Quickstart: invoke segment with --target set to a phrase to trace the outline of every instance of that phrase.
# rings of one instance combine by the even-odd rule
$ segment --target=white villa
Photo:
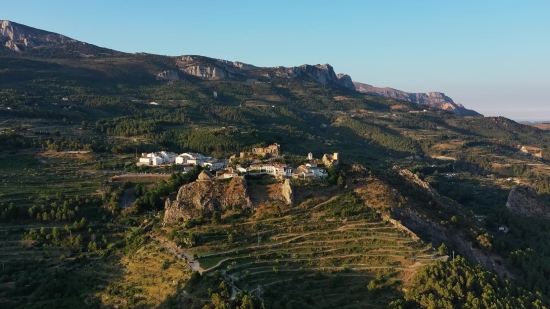
[[[315,164],[311,163],[307,163],[307,164],[299,166],[296,172],[294,173],[293,177],[298,178],[327,178],[328,174],[325,168],[319,167]]]
[[[227,166],[227,160],[220,160],[205,156],[201,154],[197,153],[185,153],[178,155],[172,152],[160,151],[162,152],[147,153],[143,153],[141,158],[139,158],[139,165],[145,165],[156,166],[165,164],[192,165],[199,165],[205,167],[209,167],[211,171],[222,169]]]
[[[151,165],[155,166],[159,165],[175,163],[175,160],[177,156],[178,155],[172,152],[160,151],[162,152],[142,153],[142,158],[139,158],[139,163],[143,165]]]

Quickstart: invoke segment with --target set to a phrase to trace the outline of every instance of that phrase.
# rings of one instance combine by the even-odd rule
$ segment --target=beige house
[[[322,158],[322,162],[328,167],[334,166],[339,164],[339,155],[338,153],[334,153],[332,154],[324,154]]]

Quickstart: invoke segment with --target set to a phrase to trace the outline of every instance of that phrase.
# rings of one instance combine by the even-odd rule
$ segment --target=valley
[[[441,94],[436,95],[454,108],[422,103],[426,96],[396,91],[384,96],[375,90],[358,92],[349,75],[337,74],[329,64],[266,68],[196,55],[172,57],[140,53],[126,54],[2,21],[3,46],[0,57],[0,306],[15,308],[461,308],[469,304],[498,303],[501,308],[549,308],[550,250],[546,241],[550,236],[546,217],[550,193],[550,139],[543,125],[524,125],[503,117],[484,117]],[[160,152],[197,153],[227,162],[218,175],[206,164],[137,164],[142,154]],[[302,172],[275,172],[283,166]],[[261,150],[276,144],[277,154]]]

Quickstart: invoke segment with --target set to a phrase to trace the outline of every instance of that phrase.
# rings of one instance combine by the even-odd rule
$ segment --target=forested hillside
[[[550,236],[547,219],[518,216],[505,207],[509,190],[517,183],[531,184],[544,202],[550,193],[550,138],[545,131],[500,117],[466,117],[408,102],[363,94],[334,84],[324,85],[309,77],[274,77],[268,80],[203,79],[180,72],[174,57],[156,55],[111,53],[100,57],[76,57],[65,49],[23,53],[0,53],[0,233],[2,240],[0,259],[6,265],[0,272],[0,305],[16,308],[102,307],[215,308],[355,308],[368,304],[384,308],[547,308],[550,291],[549,251],[544,241]],[[319,182],[294,180],[296,205],[284,205],[278,195],[277,180],[250,176],[246,181],[258,206],[251,210],[238,205],[207,212],[169,227],[161,224],[166,198],[174,199],[180,187],[196,180],[201,169],[185,172],[177,165],[158,168],[135,165],[136,155],[153,151],[193,152],[224,159],[257,146],[279,143],[284,154],[277,162],[301,165],[310,151],[317,158],[337,151],[343,160],[338,168],[327,168],[330,177]],[[177,70],[180,80],[157,80],[158,72]],[[81,52],[106,52],[93,46]],[[189,260],[201,266],[190,271]]]

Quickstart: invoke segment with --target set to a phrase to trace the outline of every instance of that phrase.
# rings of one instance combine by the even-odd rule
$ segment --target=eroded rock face
[[[247,191],[246,180],[242,177],[234,177],[229,183],[216,180],[210,180],[198,181],[182,186],[179,190],[176,198],[174,201],[167,199],[165,205],[165,210],[164,223],[169,224],[177,222],[181,220],[185,221],[199,215],[200,211],[211,212],[232,206],[251,207],[251,202]]]
[[[550,218],[550,212],[547,210],[545,205],[543,205],[539,199],[535,189],[529,185],[521,184],[513,186],[509,194],[506,206],[511,212],[525,216],[544,218]]]
[[[168,71],[164,71],[157,74],[156,79],[159,80],[175,81],[180,80],[180,78],[177,72],[173,70],[166,70]]]
[[[294,188],[290,180],[289,179],[285,179],[282,185],[281,195],[282,195],[283,200],[287,205],[292,206],[294,205]]]
[[[256,81],[268,81],[274,77],[296,78],[303,77],[310,78],[319,83],[326,85],[344,87],[352,90],[356,90],[350,76],[343,74],[336,74],[331,66],[327,64],[321,65],[305,65],[294,67],[257,67],[249,64],[205,57],[201,56],[182,56],[176,62],[181,71],[187,74],[207,79],[235,79],[245,81],[253,80]]]
[[[46,45],[59,44],[71,42],[75,42],[75,40],[69,38],[58,34],[33,28],[6,20],[2,20],[0,23],[0,42],[5,47],[11,50],[18,52]]]
[[[274,73],[276,75],[274,76],[291,78],[306,77],[310,78],[319,83],[325,85],[334,85],[344,87],[353,90],[355,90],[353,83],[348,75],[340,74],[336,75],[334,71],[333,67],[328,64],[320,65],[306,65],[308,64],[297,67],[293,67],[289,68],[283,67],[277,67]]]
[[[449,97],[443,93],[439,92],[415,93],[410,93],[391,88],[384,88],[376,87],[366,84],[356,82],[352,82],[355,86],[356,91],[367,94],[384,97],[403,100],[445,110],[454,112],[456,114],[464,116],[477,116],[482,115],[474,111],[466,109],[462,104],[456,103]]]

